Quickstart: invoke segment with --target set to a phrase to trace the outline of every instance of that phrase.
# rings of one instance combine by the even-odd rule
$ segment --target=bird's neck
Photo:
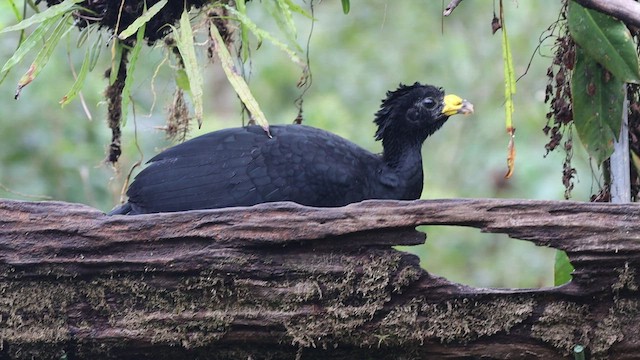
[[[422,166],[421,149],[424,139],[394,138],[388,139],[383,139],[383,160],[388,167],[399,170],[406,169],[417,168],[422,172]]]
[[[383,160],[385,164],[381,171],[381,181],[387,186],[393,189],[394,194],[392,198],[404,200],[411,200],[418,199],[422,192],[424,178],[423,174],[421,150],[422,142],[418,141],[408,142],[383,141]]]

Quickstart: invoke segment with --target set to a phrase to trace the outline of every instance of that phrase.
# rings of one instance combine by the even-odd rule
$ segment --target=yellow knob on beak
[[[444,106],[442,112],[445,116],[450,116],[458,114],[470,114],[474,112],[474,108],[472,104],[466,100],[459,97],[459,96],[453,94],[449,94],[444,97]]]

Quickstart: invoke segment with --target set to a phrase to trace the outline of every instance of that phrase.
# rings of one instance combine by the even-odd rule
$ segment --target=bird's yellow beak
[[[445,116],[450,116],[458,114],[470,114],[474,112],[473,104],[463,99],[456,95],[452,94],[449,94],[444,97],[444,106],[442,112]]]

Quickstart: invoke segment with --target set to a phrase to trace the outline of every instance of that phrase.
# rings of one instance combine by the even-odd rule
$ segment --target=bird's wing
[[[373,174],[372,169],[377,160],[375,155],[336,135],[316,128],[297,125],[283,127],[279,133],[274,135],[274,140],[266,143],[259,157],[249,165],[248,171],[252,180],[257,186],[258,191],[266,201],[277,201],[283,198],[305,205],[314,206],[341,206],[364,199],[367,194],[367,183]]]
[[[247,179],[245,169],[252,159],[250,150],[259,147],[267,136],[259,137],[241,128],[236,128],[206,134],[166,150],[150,160],[147,168],[140,172],[128,190],[129,201],[136,212],[146,213],[151,212],[164,212],[246,205],[259,199],[248,199],[243,203],[240,198],[253,191]]]
[[[363,199],[365,190],[362,182],[365,177],[362,162],[374,155],[333,134],[309,127],[297,125],[293,126],[271,127],[273,138],[269,138],[259,127],[229,129],[204,135],[169,149],[150,160],[150,165],[138,175],[128,191],[129,200],[135,213],[163,212],[236,206],[247,206],[265,202],[282,201],[292,201],[311,206],[338,206]]]

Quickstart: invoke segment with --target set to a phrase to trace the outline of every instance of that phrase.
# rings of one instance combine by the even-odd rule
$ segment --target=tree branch
[[[452,0],[447,6],[444,11],[443,14],[443,16],[449,16],[462,1],[463,0]]]
[[[634,0],[573,0],[583,6],[606,14],[614,17],[624,22],[625,24],[640,27],[640,3]]]

